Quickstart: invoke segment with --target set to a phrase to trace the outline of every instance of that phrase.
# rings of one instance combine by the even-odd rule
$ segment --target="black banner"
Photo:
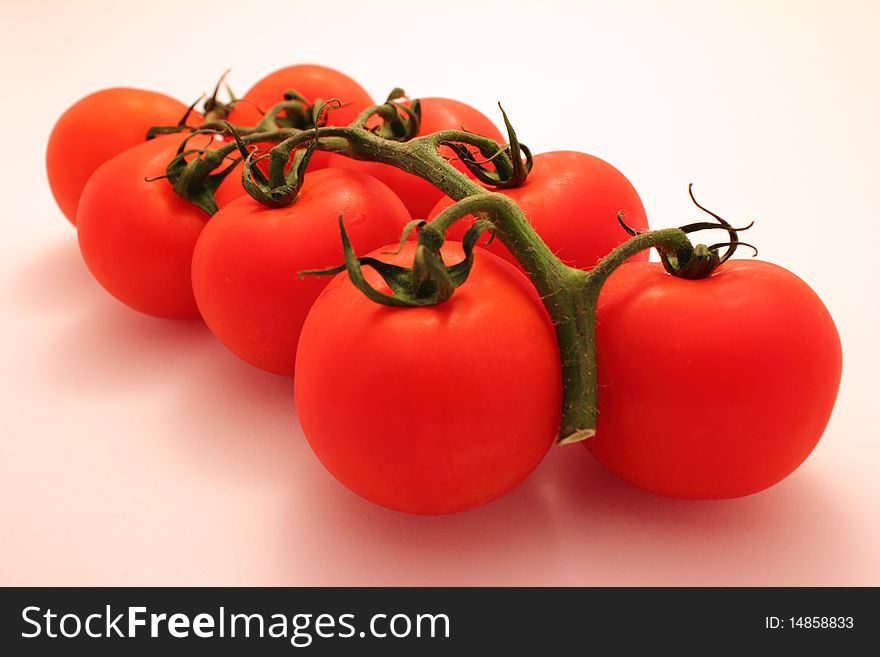
[[[449,655],[452,651],[486,649],[523,654],[566,650],[586,654],[601,647],[627,653],[646,647],[671,649],[676,654],[709,654],[741,648],[834,650],[853,655],[854,648],[877,644],[878,635],[878,588],[868,588],[364,588],[0,588],[0,646],[7,655],[63,655],[73,650],[90,655],[242,655],[324,654]]]

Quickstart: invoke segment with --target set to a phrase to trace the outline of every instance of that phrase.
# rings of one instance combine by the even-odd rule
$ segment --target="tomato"
[[[341,155],[331,154],[328,166],[359,170],[370,174],[387,184],[403,201],[414,218],[425,218],[437,202],[445,195],[431,184],[419,177],[405,172],[395,167],[377,162],[354,160]],[[419,135],[425,135],[444,130],[458,130],[465,129],[491,138],[503,144],[505,139],[492,121],[476,109],[458,101],[444,98],[425,98],[420,100],[422,116]],[[440,149],[446,157],[453,158],[454,154],[447,146]],[[466,167],[456,158],[452,163],[460,170],[466,173]]]
[[[78,101],[59,118],[50,135],[46,155],[46,165],[50,188],[61,210],[70,221],[75,224],[78,203],[83,189],[91,174],[102,164],[114,156],[144,141],[148,129],[154,125],[176,125],[187,111],[187,105],[158,92],[127,88],[112,88],[96,92]]]
[[[167,180],[144,180],[165,174],[166,165],[175,157],[182,135],[166,135],[138,145],[112,158],[97,169],[84,188],[77,215],[79,245],[86,264],[99,283],[120,300],[139,311],[155,316],[173,318],[195,318],[199,316],[191,288],[190,271],[193,250],[197,237],[210,217],[206,212],[177,196]],[[218,189],[218,202],[228,201],[244,193],[236,171]],[[208,137],[197,137],[189,142],[190,146],[204,146]]]
[[[800,279],[781,267],[761,261],[730,260],[704,280],[686,280],[666,274],[659,263],[627,263],[614,272],[601,291],[597,316],[597,357],[599,401],[597,435],[585,444],[610,471],[634,485],[664,496],[694,499],[738,497],[760,491],[787,476],[808,456],[826,427],[837,393],[841,372],[841,346],[833,320],[817,295]]]
[[[336,99],[343,103],[342,107],[328,110],[324,116],[328,125],[346,125],[352,122],[361,111],[374,104],[373,99],[357,82],[340,72],[330,68],[312,64],[301,64],[284,68],[267,75],[255,84],[235,106],[226,119],[233,124],[243,126],[253,126],[263,118],[261,112],[284,100],[284,93],[289,90],[297,91],[309,101]],[[309,172],[329,165],[330,154],[316,150],[310,159]],[[268,150],[276,144],[257,144],[263,150]]]
[[[301,333],[294,380],[296,404],[301,426],[313,450],[332,475],[358,495],[389,508],[419,514],[445,514],[469,509],[496,499],[523,481],[546,454],[559,428],[561,401],[561,374],[554,332],[538,297],[523,274],[489,252],[477,248],[470,278],[445,302],[432,306],[402,308],[377,305],[354,287],[344,272],[333,279],[312,307]],[[373,254],[380,259],[401,265],[412,265],[415,243],[408,242],[401,253],[390,257],[381,249]],[[448,263],[462,259],[460,243],[446,243],[442,249]],[[367,279],[380,290],[389,291],[372,269],[363,268]]]
[[[519,187],[497,190],[513,199],[520,207],[531,224],[554,253],[566,264],[583,269],[590,269],[606,254],[629,237],[617,221],[618,211],[625,211],[627,224],[637,230],[646,230],[648,226],[645,210],[635,188],[623,174],[604,160],[584,153],[572,151],[559,151],[534,155],[533,168],[525,183]],[[465,218],[456,222],[447,233],[448,239],[461,239],[473,219]],[[516,260],[499,240],[493,240],[486,248],[516,264]],[[444,196],[429,213],[432,219],[454,202]],[[647,261],[648,255],[646,250],[632,259]]]
[[[193,258],[192,272],[195,297],[202,315],[212,332],[237,355],[257,367],[283,375],[292,375],[298,337],[309,308],[330,279],[326,276],[297,277],[299,271],[332,267],[344,261],[337,218],[341,213],[355,249],[363,253],[398,239],[410,217],[402,203],[386,186],[364,173],[334,169],[324,169],[307,174],[298,196],[292,205],[281,208],[268,208],[247,197],[231,203],[214,216],[198,240]]]
[[[289,90],[294,90],[311,102],[321,99],[325,101],[337,98],[344,106],[328,111],[326,124],[338,126],[350,124],[361,111],[374,104],[373,99],[357,82],[344,74],[331,68],[310,64],[299,64],[278,70],[266,76],[253,85],[243,97],[244,102],[238,103],[229,118],[231,122],[246,125],[255,125],[262,116],[256,108],[265,111],[274,105],[284,100],[284,93]]]

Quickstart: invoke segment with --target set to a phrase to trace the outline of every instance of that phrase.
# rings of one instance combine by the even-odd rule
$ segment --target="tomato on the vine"
[[[197,318],[199,314],[192,291],[190,271],[193,249],[199,234],[210,217],[205,211],[178,196],[167,180],[155,179],[165,174],[167,165],[175,155],[184,136],[176,134],[161,136],[129,149],[106,162],[97,169],[84,188],[77,214],[78,239],[82,254],[91,272],[102,286],[124,303],[144,313],[166,318]],[[221,185],[216,195],[219,206],[244,194],[238,166]],[[220,144],[205,136],[195,136],[188,143],[188,148],[212,148]]]
[[[522,482],[546,454],[558,430],[561,404],[561,377],[558,351],[552,325],[535,291],[521,272],[488,251],[476,248],[474,266],[467,281],[448,300],[438,305],[400,308],[380,305],[366,298],[343,273],[334,278],[311,308],[300,337],[294,382],[297,410],[304,434],[321,462],[341,483],[368,500],[393,509],[420,514],[442,514],[466,510],[494,500]],[[398,255],[387,255],[388,247],[372,254],[379,259],[404,266],[412,263],[416,244],[409,242]],[[460,243],[445,243],[442,252],[449,263],[463,258]],[[365,277],[379,290],[389,291],[376,272],[364,267]]]
[[[517,203],[532,226],[555,254],[566,264],[583,269],[591,269],[603,256],[629,237],[616,220],[618,213],[623,210],[628,225],[637,231],[647,230],[648,224],[644,207],[635,188],[620,171],[600,158],[584,153],[572,151],[558,151],[539,154],[533,157],[533,167],[525,183],[517,187],[499,190]],[[452,225],[446,236],[460,240],[473,218],[464,218]],[[486,248],[516,264],[517,262],[500,240],[493,240]],[[454,202],[444,196],[429,213],[431,220]],[[635,256],[632,260],[648,260],[646,251]]]
[[[277,374],[292,375],[299,333],[311,305],[330,280],[327,276],[297,276],[303,270],[328,268],[339,264],[343,257],[337,217],[343,215],[353,246],[362,253],[398,239],[410,216],[400,200],[381,182],[360,172],[335,169],[324,169],[308,173],[294,202],[287,207],[273,208],[262,205],[247,196],[225,207],[213,217],[196,244],[192,268],[193,289],[198,306],[209,328],[232,351],[251,364]]]
[[[832,411],[841,376],[841,346],[834,322],[820,299],[801,279],[781,267],[762,261],[733,260],[723,264],[705,280],[687,280],[668,275],[659,263],[627,263],[614,272],[601,290],[597,314],[598,422],[596,436],[585,445],[613,473],[638,487],[666,496],[694,499],[738,497],[760,491],[788,476],[810,453],[821,436]]]
[[[419,177],[387,164],[352,159],[333,153],[329,160],[329,166],[363,171],[377,178],[389,186],[403,201],[414,218],[426,218],[431,209],[444,195],[434,185]],[[420,98],[421,120],[419,135],[425,135],[444,130],[465,130],[489,137],[501,143],[505,142],[504,138],[498,129],[490,119],[474,108],[466,104],[455,100],[443,98]],[[460,171],[467,172],[465,167],[448,147],[442,147],[441,151]]]
[[[161,125],[176,125],[187,112],[187,106],[175,99],[157,92],[130,88],[111,88],[96,92],[78,101],[65,112],[56,123],[49,138],[46,155],[46,164],[49,183],[56,201],[67,218],[75,225],[78,204],[84,187],[92,173],[102,164],[114,156],[144,141],[149,127]],[[195,125],[202,117],[193,114],[190,124]]]
[[[237,104],[228,118],[230,122],[245,125],[255,125],[262,117],[260,110],[264,111],[284,100],[285,91],[292,90],[302,95],[308,102],[338,100],[342,106],[328,108],[326,116],[327,125],[341,126],[350,124],[361,111],[374,104],[373,99],[355,80],[332,68],[311,64],[299,64],[280,69],[262,78],[251,87]]]

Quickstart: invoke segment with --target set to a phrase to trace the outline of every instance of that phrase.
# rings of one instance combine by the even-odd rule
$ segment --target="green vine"
[[[261,203],[277,206],[294,202],[312,150],[332,151],[350,158],[384,163],[425,179],[457,202],[430,222],[416,221],[407,230],[418,228],[418,244],[412,268],[399,267],[371,258],[360,258],[353,252],[340,216],[344,261],[339,267],[312,273],[326,274],[347,271],[353,283],[373,301],[387,305],[412,306],[442,303],[467,279],[473,260],[473,249],[481,232],[488,230],[507,247],[530,278],[553,321],[560,352],[563,380],[563,407],[558,444],[575,443],[594,436],[597,416],[597,378],[595,352],[596,303],[602,286],[615,269],[637,252],[656,248],[669,274],[690,278],[707,277],[740,244],[736,229],[712,212],[718,223],[703,222],[686,226],[637,233],[618,220],[632,237],[609,253],[590,272],[570,267],[559,260],[533,229],[516,203],[502,193],[492,192],[451,165],[438,149],[447,145],[482,184],[502,188],[523,184],[533,163],[530,152],[518,140],[505,112],[510,144],[500,144],[488,137],[453,129],[417,137],[420,119],[418,100],[407,106],[400,101],[404,92],[395,89],[386,102],[363,111],[350,126],[325,126],[320,119],[321,103],[311,107],[303,97],[290,93],[284,101],[269,109],[259,125],[248,127],[219,122],[207,123],[193,134],[222,132],[235,137],[231,143],[186,162],[184,145],[166,173],[179,194],[213,213],[213,189],[199,189],[192,181],[214,181],[221,164],[238,154],[245,164],[243,178],[246,190]],[[449,267],[439,253],[448,227],[469,214],[478,220],[465,236],[465,260]],[[727,230],[731,241],[710,246],[692,244],[687,233],[711,228]],[[370,287],[361,271],[363,266],[374,268],[392,289],[390,295]],[[295,127],[289,117],[302,117],[310,112],[311,125]],[[254,153],[254,144],[276,143],[267,155]],[[261,158],[268,158],[268,176],[256,166]],[[729,252],[719,256],[719,248],[726,246]]]

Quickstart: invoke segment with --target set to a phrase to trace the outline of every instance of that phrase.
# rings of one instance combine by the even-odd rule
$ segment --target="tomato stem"
[[[452,166],[439,150],[448,145],[461,156],[477,151],[491,160],[495,168],[490,179],[497,188],[523,176],[523,162],[513,162],[512,151],[520,159],[520,150],[501,145],[489,138],[459,130],[448,130],[410,139],[419,118],[418,111],[400,114],[392,98],[388,103],[364,111],[349,127],[321,126],[303,130],[278,125],[276,119],[283,103],[271,108],[257,127],[238,131],[236,142],[213,152],[219,160],[251,144],[273,142],[279,157],[269,157],[269,179],[282,179],[288,155],[305,147],[338,153],[351,158],[384,163],[423,178],[457,202],[426,225],[441,236],[452,223],[468,215],[490,222],[494,233],[519,262],[536,289],[553,322],[559,347],[563,380],[563,404],[558,442],[562,446],[595,436],[597,413],[597,379],[595,349],[595,315],[600,289],[613,271],[635,253],[654,247],[672,262],[690,264],[692,271],[709,266],[699,257],[684,231],[675,228],[639,233],[609,253],[589,272],[567,266],[557,258],[532,227],[518,205],[506,195],[491,192]],[[377,116],[385,125],[366,129],[367,121]]]

